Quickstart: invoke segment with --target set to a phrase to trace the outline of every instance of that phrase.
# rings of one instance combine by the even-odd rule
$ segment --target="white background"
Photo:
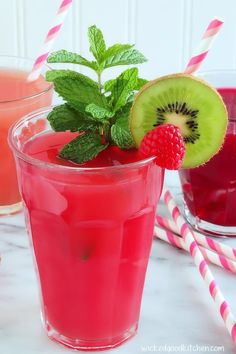
[[[213,17],[217,16],[225,19],[225,24],[202,69],[236,69],[236,0],[74,0],[73,7],[68,16],[54,48],[59,49],[63,48],[80,52],[84,56],[89,55],[86,34],[89,25],[95,24],[103,30],[108,46],[116,41],[133,43],[145,54],[149,61],[140,67],[141,75],[146,78],[150,79],[166,73],[182,71],[186,64],[208,23]],[[61,0],[0,0],[0,54],[4,54],[35,58]],[[105,78],[108,78],[119,72],[110,68]],[[169,184],[176,183],[175,175],[173,173],[168,180]]]

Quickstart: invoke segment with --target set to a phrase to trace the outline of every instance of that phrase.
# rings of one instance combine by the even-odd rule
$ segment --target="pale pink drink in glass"
[[[0,57],[0,148],[1,152],[0,157],[0,215],[5,215],[17,212],[21,209],[21,198],[18,189],[14,159],[7,142],[8,131],[10,126],[24,115],[34,110],[47,106],[51,104],[52,96],[53,92],[51,84],[47,83],[42,74],[38,79],[33,82],[28,82],[27,77],[32,66],[31,60],[29,60],[11,57]]]
[[[42,309],[45,327],[49,337],[71,348],[87,350],[108,349],[117,346],[135,334],[137,330],[145,275],[152,241],[156,207],[161,193],[164,171],[156,165],[153,158],[142,160],[136,149],[128,152],[115,147],[109,147],[94,160],[80,167],[70,162],[62,160],[57,157],[59,149],[74,137],[76,133],[63,132],[53,133],[45,117],[50,110],[30,115],[19,122],[11,129],[10,142],[16,156],[20,188],[27,211],[28,219],[28,228],[31,234],[41,290],[42,300]]]

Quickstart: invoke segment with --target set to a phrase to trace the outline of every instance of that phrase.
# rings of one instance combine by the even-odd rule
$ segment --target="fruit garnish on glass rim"
[[[218,152],[223,143],[227,125],[227,111],[222,99],[216,90],[207,83],[190,75],[182,74],[173,74],[151,81],[144,86],[137,95],[132,106],[130,117],[130,127],[132,135],[137,147],[139,147],[146,133],[159,126],[167,124],[173,124],[179,128],[186,147],[186,153],[181,167],[188,168],[199,166],[210,159],[214,155]]]
[[[108,81],[103,84],[101,77],[104,70],[115,66],[137,64],[145,62],[146,58],[130,44],[116,44],[107,48],[101,31],[95,26],[91,26],[88,30],[88,35],[90,46],[90,51],[93,55],[95,60],[90,61],[78,54],[62,50],[51,54],[48,59],[48,63],[61,63],[78,64],[92,69],[97,74],[97,81],[75,71],[69,70],[52,70],[47,72],[46,79],[54,84],[55,90],[63,99],[65,103],[54,108],[47,117],[53,129],[58,132],[65,131],[77,132],[80,134],[68,144],[64,146],[60,152],[60,157],[81,164],[93,159],[110,145],[115,145],[121,149],[125,150],[139,147],[145,135],[150,131],[159,126],[170,124],[178,127],[183,139],[185,147],[185,155],[183,156],[184,149],[180,137],[174,142],[173,136],[167,128],[156,130],[147,137],[147,141],[142,144],[147,147],[153,138],[157,156],[156,161],[163,167],[172,169],[196,167],[206,162],[218,152],[223,143],[227,125],[227,112],[221,97],[214,88],[207,83],[190,75],[184,74],[176,74],[165,76],[150,82],[139,77],[137,68],[130,68],[121,73],[117,78]],[[166,149],[156,140],[158,136],[166,139]],[[180,135],[175,129],[175,134]]]
[[[136,147],[129,129],[128,118],[135,93],[148,81],[139,77],[137,68],[130,68],[126,70],[114,79],[107,81],[103,84],[101,77],[104,70],[116,66],[138,64],[148,61],[143,55],[130,44],[115,44],[107,48],[102,32],[95,25],[88,28],[88,37],[90,45],[90,51],[95,59],[91,61],[86,59],[78,54],[62,50],[51,54],[48,59],[48,63],[65,63],[82,65],[92,69],[97,74],[97,81],[76,71],[68,70],[51,70],[46,73],[46,79],[54,84],[55,91],[62,97],[65,103],[54,108],[48,116],[48,119],[53,129],[58,132],[65,131],[77,132],[81,133],[61,150],[60,157],[80,164],[93,159],[102,151],[110,145],[115,145],[122,149],[130,149]]]

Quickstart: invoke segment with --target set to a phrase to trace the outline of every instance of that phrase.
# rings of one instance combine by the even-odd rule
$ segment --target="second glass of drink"
[[[179,172],[183,193],[186,218],[196,229],[218,236],[236,236],[236,215],[235,211],[236,191],[236,72],[227,71],[223,72],[212,71],[201,74],[200,77],[208,81],[218,90],[224,101],[228,111],[228,115],[229,119],[227,132],[224,144],[220,151],[208,162],[204,165],[193,169],[183,169]]]
[[[28,113],[37,109],[50,105],[52,100],[53,90],[51,83],[46,82],[42,73],[38,79],[32,82],[27,81],[28,76],[33,64],[33,61],[26,59],[15,57],[0,56],[0,151],[1,149],[0,158],[0,215],[7,215],[15,213],[21,210],[21,199],[18,188],[14,159],[7,142],[7,138],[9,127],[23,116]]]

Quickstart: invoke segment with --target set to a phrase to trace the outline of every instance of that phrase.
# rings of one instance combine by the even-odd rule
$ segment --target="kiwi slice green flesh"
[[[207,83],[195,77],[185,74],[173,74],[151,81],[142,88],[135,98],[131,111],[130,118],[130,128],[132,136],[138,148],[145,134],[157,126],[163,124],[173,124],[179,127],[184,140],[186,144],[186,152],[182,167],[189,168],[198,166],[208,161],[211,157],[217,153],[223,143],[227,125],[227,113],[226,108],[221,97],[216,90]]]

